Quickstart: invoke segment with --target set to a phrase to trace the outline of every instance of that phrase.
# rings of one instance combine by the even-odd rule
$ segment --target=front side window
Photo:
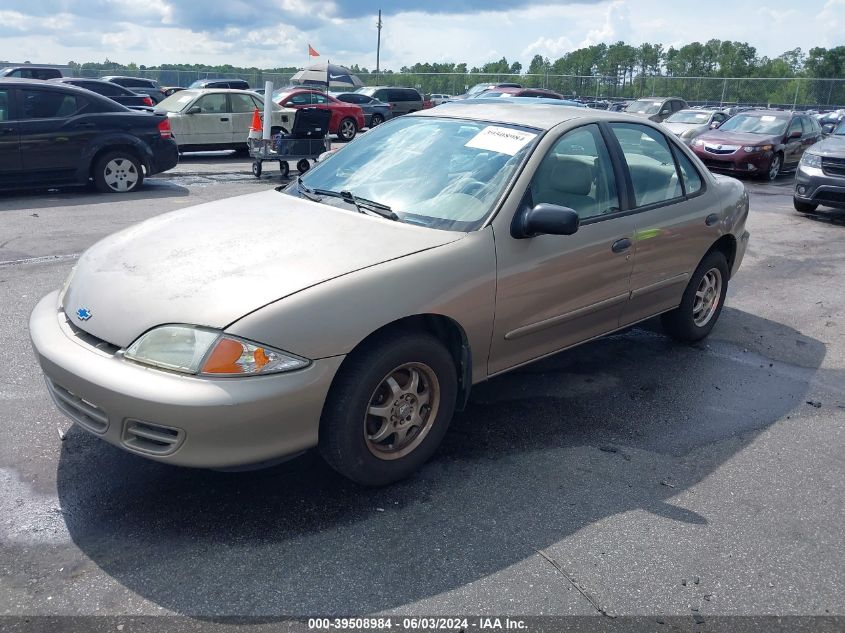
[[[532,204],[548,203],[570,208],[576,211],[582,221],[591,218],[618,211],[619,205],[615,177],[609,153],[597,125],[591,124],[568,132],[558,140],[540,164],[530,186]]]
[[[23,118],[28,119],[51,118],[62,118],[74,115],[84,107],[85,101],[80,97],[56,91],[23,90]]]
[[[795,132],[798,132],[799,134],[803,134],[803,127],[801,122],[800,117],[795,117],[792,121],[789,127],[788,132],[789,136]]]
[[[666,138],[658,131],[643,125],[627,123],[610,123],[611,127],[620,144],[629,169],[633,186],[636,206],[644,206],[669,201],[682,196],[681,184],[675,166],[674,159]]]
[[[288,102],[288,104],[293,106],[310,105],[312,102],[311,93],[301,93],[293,96]]]
[[[201,114],[211,114],[224,113],[228,112],[228,106],[226,96],[227,95],[223,93],[205,95],[198,99],[195,105],[201,109]]]
[[[311,95],[313,104],[325,104],[329,103],[328,99],[325,95],[317,93],[312,93]]]
[[[335,192],[336,196],[322,195],[322,203],[349,208],[338,196],[341,191],[388,206],[405,222],[445,230],[469,231],[478,228],[489,215],[502,192],[530,151],[539,135],[539,130],[508,125],[465,120],[428,117],[402,117],[373,129],[302,176],[303,185],[311,190]]]

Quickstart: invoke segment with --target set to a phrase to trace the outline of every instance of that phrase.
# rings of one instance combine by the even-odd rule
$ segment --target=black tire
[[[370,125],[369,127],[372,128],[383,123],[385,119],[381,114],[373,114],[371,118]]]
[[[299,173],[303,174],[310,169],[310,162],[306,159],[302,159],[298,161],[296,166]]]
[[[353,141],[358,131],[358,127],[356,122],[352,117],[348,117],[341,120],[338,126],[337,134],[339,139],[345,142]]]
[[[95,186],[100,192],[109,193],[129,193],[138,189],[143,182],[144,174],[139,160],[133,153],[123,150],[115,150],[104,154],[97,160],[93,168],[92,176]]]
[[[797,212],[806,214],[815,212],[819,205],[815,203],[809,203],[801,201],[793,197],[793,203],[794,207]]]
[[[281,176],[284,180],[289,177],[289,171],[290,171],[288,163],[285,161],[280,161],[279,165],[280,169]]]
[[[359,484],[370,486],[386,485],[406,477],[419,468],[433,455],[445,435],[454,412],[457,393],[457,374],[451,353],[435,338],[425,333],[396,334],[386,333],[373,340],[347,358],[334,381],[322,413],[319,438],[319,449],[325,461],[341,474]],[[387,379],[407,364],[417,364],[431,371],[436,378],[436,385],[429,393],[440,393],[439,398],[424,426],[419,427],[415,436],[409,431],[407,447],[395,455],[373,448],[366,434],[375,418],[366,415]],[[398,406],[402,416],[401,399],[396,399],[388,408]],[[384,423],[390,424],[385,416]],[[392,446],[382,444],[377,447]]]
[[[254,161],[252,164],[252,172],[256,178],[260,178],[260,177],[262,173],[262,163],[259,161]]]
[[[780,153],[776,153],[773,157],[768,169],[763,176],[764,179],[768,181],[774,181],[782,171],[783,167],[783,158]]]
[[[719,317],[723,306],[728,284],[729,272],[727,261],[724,254],[719,251],[712,251],[705,256],[693,274],[684,293],[679,307],[662,315],[661,320],[666,333],[675,339],[686,342],[692,342],[700,340],[707,336],[713,328]],[[715,270],[718,274],[720,281],[717,303],[714,310],[705,323],[697,323],[695,316],[696,294],[700,291],[705,275]]]
[[[249,146],[245,144],[244,145],[235,147],[235,151],[236,155],[240,155],[240,156],[249,154]]]

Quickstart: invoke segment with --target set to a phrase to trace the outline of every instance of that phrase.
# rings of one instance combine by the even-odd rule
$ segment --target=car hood
[[[672,122],[664,122],[663,125],[673,133],[677,135],[690,131],[699,132],[710,128],[707,124],[691,124]]]
[[[779,135],[769,135],[724,131],[713,131],[700,136],[697,138],[711,144],[735,145],[740,146],[746,145],[750,146],[768,144],[777,145],[781,143],[782,137]]]
[[[393,259],[450,243],[466,235],[405,224],[313,202],[270,191],[222,200],[161,215],[105,238],[82,254],[64,298],[64,310],[74,325],[114,345],[125,347],[150,328],[166,323],[183,323],[222,328],[261,307],[321,282]]]
[[[656,113],[651,114],[643,112],[625,111],[626,114],[629,114],[634,116],[648,119],[652,121],[659,122],[660,118],[658,114]]]
[[[831,136],[811,146],[809,149],[812,153],[837,158],[845,158],[845,135]]]

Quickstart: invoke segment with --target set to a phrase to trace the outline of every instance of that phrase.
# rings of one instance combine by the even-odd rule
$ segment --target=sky
[[[585,45],[623,40],[628,43],[655,42],[676,46],[712,38],[748,41],[760,54],[772,57],[799,46],[805,51],[815,46],[831,47],[845,44],[845,0],[777,0],[709,3],[698,0],[585,0],[578,1],[462,0],[163,0],[0,0],[0,61],[62,64],[106,60],[150,66],[162,63],[230,64],[263,68],[308,65],[307,46],[309,42],[323,57],[336,63],[374,68],[376,59],[376,13],[383,8],[381,67],[395,69],[418,62],[466,62],[471,66],[504,58],[527,65],[535,53],[554,59]]]

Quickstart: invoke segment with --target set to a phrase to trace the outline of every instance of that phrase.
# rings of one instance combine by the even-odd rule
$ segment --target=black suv
[[[132,111],[100,95],[69,85],[25,79],[0,79],[0,189],[71,185],[83,185],[92,180],[100,191],[124,193],[136,190],[147,176],[170,169],[178,163],[178,153],[166,115]]]
[[[250,90],[249,82],[239,79],[203,79],[193,82],[190,86],[191,89],[227,89]]]
[[[46,80],[63,77],[62,73],[60,69],[51,67],[46,67],[27,65],[16,66],[0,69],[0,78],[5,77],[23,78],[28,79]]]
[[[139,94],[121,86],[110,82],[93,79],[73,77],[62,77],[64,78],[50,80],[51,82],[67,84],[83,88],[104,96],[131,109],[144,109],[152,112],[154,102],[151,97],[145,94]]]

